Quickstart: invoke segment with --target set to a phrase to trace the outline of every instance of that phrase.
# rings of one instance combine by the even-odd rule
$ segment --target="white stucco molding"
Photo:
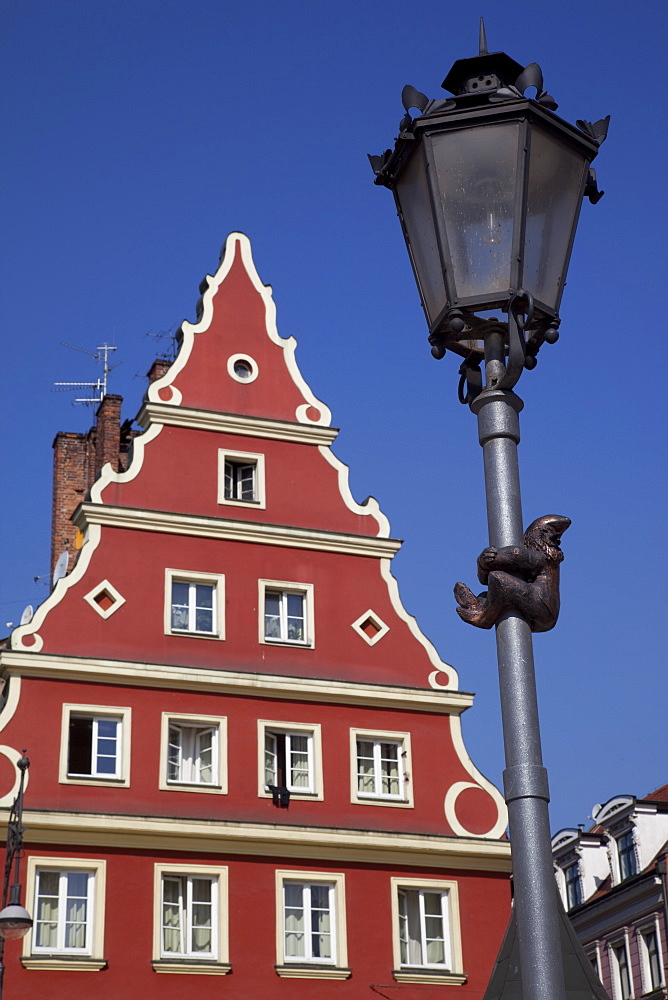
[[[205,516],[112,506],[113,505],[82,503],[71,519],[82,530],[89,525],[111,526],[137,530],[302,549],[331,552],[385,559],[394,555],[402,545],[400,541],[383,537],[358,535]]]
[[[322,678],[311,678],[209,668],[186,667],[133,661],[67,656],[55,654],[2,651],[0,655],[0,669],[10,678],[17,676],[184,690],[222,693],[264,698],[271,697],[297,701],[393,708],[407,707],[411,711],[423,711],[449,715],[462,713],[473,704],[473,695],[465,692],[380,684]]]
[[[217,820],[175,819],[169,817],[26,810],[23,815],[33,842],[177,851],[223,853],[291,858],[300,860],[313,859],[381,864],[408,865],[440,869],[454,867],[464,870],[510,872],[510,845],[508,841],[477,838],[325,827],[312,827]]]
[[[176,407],[163,403],[144,402],[135,420],[144,428],[157,424],[269,439],[316,445],[330,445],[338,435],[338,429],[261,417],[184,407]]]

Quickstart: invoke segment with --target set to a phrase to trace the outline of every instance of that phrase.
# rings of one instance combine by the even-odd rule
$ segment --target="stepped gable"
[[[179,333],[181,345],[178,357],[165,376],[150,386],[148,396],[152,402],[177,403],[184,407],[288,421],[329,425],[330,410],[315,397],[299,372],[294,359],[295,338],[281,338],[276,328],[276,311],[271,288],[262,284],[253,263],[249,241],[241,234],[231,234],[223,248],[219,269],[214,276],[207,275],[200,284],[201,297],[197,307],[198,320],[197,324],[183,323]],[[238,356],[249,359],[257,366],[248,379],[235,380],[228,377],[231,358]]]
[[[107,464],[72,519],[85,538],[76,566],[38,610],[30,624],[13,631],[12,649],[79,657],[93,657],[198,668],[357,681],[457,691],[457,672],[443,661],[402,606],[389,562],[401,544],[389,538],[389,524],[373,498],[359,505],[349,493],[347,467],[333,455],[329,409],[313,395],[296,366],[294,338],[281,339],[276,328],[273,298],[256,273],[248,239],[238,232],[228,238],[218,271],[204,279],[196,324],[183,323],[179,355],[163,376],[152,382],[138,418],[145,431],[134,439],[132,458],[126,472]],[[262,580],[312,587],[314,633],[305,649],[262,641]],[[169,625],[169,571],[187,579],[190,572],[216,577],[221,598],[221,628],[216,636],[175,635]],[[222,460],[229,454],[249,455],[263,466],[266,490],[260,503],[233,504],[221,498]]]

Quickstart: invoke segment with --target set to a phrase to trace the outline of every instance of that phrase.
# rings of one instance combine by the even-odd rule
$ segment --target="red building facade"
[[[393,995],[398,988],[406,1000],[434,995],[482,997],[508,919],[510,862],[503,799],[475,768],[463,745],[459,716],[473,701],[402,606],[389,564],[399,547],[374,499],[356,504],[348,488],[347,469],[333,454],[329,411],[306,386],[294,359],[295,341],[278,336],[272,292],[258,278],[246,237],[230,235],[217,274],[204,279],[196,324],[183,323],[178,358],[151,383],[137,419],[144,433],[81,439],[87,455],[104,451],[107,461],[65,527],[59,502],[56,547],[80,545],[75,566],[0,655],[4,688],[1,804],[10,805],[18,783],[17,760],[27,744],[32,762],[26,796],[25,903],[36,922],[30,935],[5,950],[12,998],[68,997],[76,987],[95,997],[180,997],[185,986],[206,997],[265,998]],[[67,482],[70,498],[85,487]],[[78,446],[61,434],[61,450]]]

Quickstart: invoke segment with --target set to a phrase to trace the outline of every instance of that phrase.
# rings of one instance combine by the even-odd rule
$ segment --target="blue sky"
[[[224,237],[238,228],[250,236],[260,277],[274,287],[280,333],[298,338],[298,362],[315,393],[329,404],[341,431],[335,451],[350,466],[353,494],[377,496],[404,548],[393,563],[404,602],[477,700],[464,719],[464,736],[474,761],[499,784],[503,760],[493,635],[463,625],[455,614],[451,588],[457,580],[475,583],[475,558],[486,542],[482,465],[474,417],[456,401],[457,362],[432,360],[415,286],[389,192],[375,187],[366,156],[390,146],[403,113],[400,97],[405,82],[435,97],[453,60],[476,53],[478,16],[485,15],[490,49],[502,49],[523,65],[536,60],[564,119],[613,117],[596,166],[605,197],[597,206],[584,205],[562,309],[562,336],[517,387],[523,399],[521,461],[525,522],[547,512],[568,514],[574,522],[564,539],[561,618],[556,629],[535,639],[544,752],[550,776],[552,829],[587,821],[593,804],[623,791],[643,795],[666,781],[666,589],[664,415],[666,347],[662,309],[666,231],[665,39],[668,7],[663,0],[539,4],[526,2],[458,4],[428,0],[412,6],[390,0],[232,4],[202,0],[2,0],[2,241],[0,245],[3,345],[2,626],[46,597],[49,560],[51,442],[57,430],[85,431],[93,419],[91,408],[70,406],[71,394],[51,392],[54,381],[97,379],[95,360],[61,346],[62,341],[92,351],[106,340],[116,346],[110,389],[125,396],[124,417],[136,414],[144,388],[143,375],[165,343],[150,336],[193,318],[201,277],[215,269]]]

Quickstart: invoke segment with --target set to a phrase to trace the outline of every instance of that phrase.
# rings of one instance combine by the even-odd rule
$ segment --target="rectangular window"
[[[230,460],[225,462],[224,477],[224,491],[225,499],[252,502],[256,501],[256,467],[255,463],[234,462]]]
[[[579,863],[576,862],[564,869],[567,903],[567,909],[570,909],[582,902],[582,893],[579,867]]]
[[[265,797],[272,796],[274,788],[286,788],[294,798],[301,796],[322,799],[322,763],[320,726],[300,723],[279,723],[258,719],[260,794]]]
[[[169,728],[168,781],[194,783],[213,784],[216,771],[216,754],[217,731],[212,727],[200,727],[173,724]]]
[[[290,791],[313,792],[313,738],[311,733],[267,732],[265,734],[265,786],[286,786]]]
[[[357,775],[358,795],[363,796],[402,798],[404,779],[401,743],[394,741],[363,739],[357,738]]]
[[[92,871],[80,870],[73,871],[49,869],[42,869],[37,872],[35,897],[36,901],[33,950],[58,953],[89,954],[91,937],[91,906],[94,881]]]
[[[58,859],[32,856],[28,859],[26,905],[34,920],[32,930],[23,941],[23,964],[28,968],[72,968],[98,970],[105,966],[104,949],[105,862],[96,860]],[[58,965],[59,957],[63,962],[63,966]]]
[[[180,956],[215,958],[216,931],[214,924],[216,909],[215,895],[217,887],[216,880],[206,877],[187,875],[163,875],[162,886],[162,954],[167,957]]]
[[[214,633],[216,628],[214,598],[215,588],[212,584],[175,580],[172,583],[172,602],[171,623],[172,631],[184,631],[210,633]]]
[[[412,792],[410,780],[410,733],[385,732],[381,733],[370,730],[351,729],[351,801],[362,804],[412,806]]]
[[[317,872],[277,871],[277,973],[283,977],[297,974],[291,967],[300,966],[298,974],[319,978],[348,979],[345,916],[344,875]]]
[[[280,643],[313,646],[313,586],[306,584],[293,584],[260,580],[260,603],[261,613],[260,640],[265,643]]]
[[[213,639],[224,639],[224,576],[220,574],[210,574],[167,569],[165,583],[165,633],[175,635],[187,635],[200,638]]]
[[[620,877],[622,881],[636,874],[637,870],[633,831],[629,830],[616,840],[619,861]]]
[[[284,591],[274,591],[266,590],[265,595],[265,638],[291,642],[305,642],[305,616],[304,611],[305,597],[304,593]]]
[[[286,961],[336,962],[336,943],[334,917],[334,885],[330,883],[306,883],[285,881],[284,886],[284,953]]]
[[[157,972],[202,972],[224,974],[230,971],[228,956],[227,923],[227,868],[199,865],[183,867],[171,864],[155,864],[155,900],[153,968]]]
[[[658,944],[658,936],[656,926],[639,931],[640,950],[643,973],[644,991],[648,993],[659,988],[662,984],[663,980],[660,954]]]
[[[401,965],[450,968],[447,917],[447,893],[423,889],[400,888],[398,892],[399,902],[399,918],[401,957]]]
[[[226,721],[224,717],[197,717],[181,714],[163,713],[162,720],[160,789],[184,788],[190,791],[226,792],[226,763],[225,759]]]
[[[629,965],[626,944],[621,943],[612,947],[614,979],[615,978],[619,1000],[631,1000],[632,994]]]
[[[122,735],[122,722],[120,718],[109,716],[99,716],[82,715],[71,713],[69,724],[68,775],[104,778],[118,778],[120,774],[120,746]]]
[[[64,704],[62,718],[60,767],[59,780],[64,783],[97,784],[111,782],[129,785],[131,709],[106,706],[97,706]]]
[[[264,455],[225,450],[221,449],[219,453],[219,470],[218,503],[236,506],[253,506],[261,508],[266,507],[265,494]]]
[[[395,968],[394,977],[398,982],[461,984],[465,979],[462,969],[461,942],[457,884],[451,881],[392,878],[393,939]]]

